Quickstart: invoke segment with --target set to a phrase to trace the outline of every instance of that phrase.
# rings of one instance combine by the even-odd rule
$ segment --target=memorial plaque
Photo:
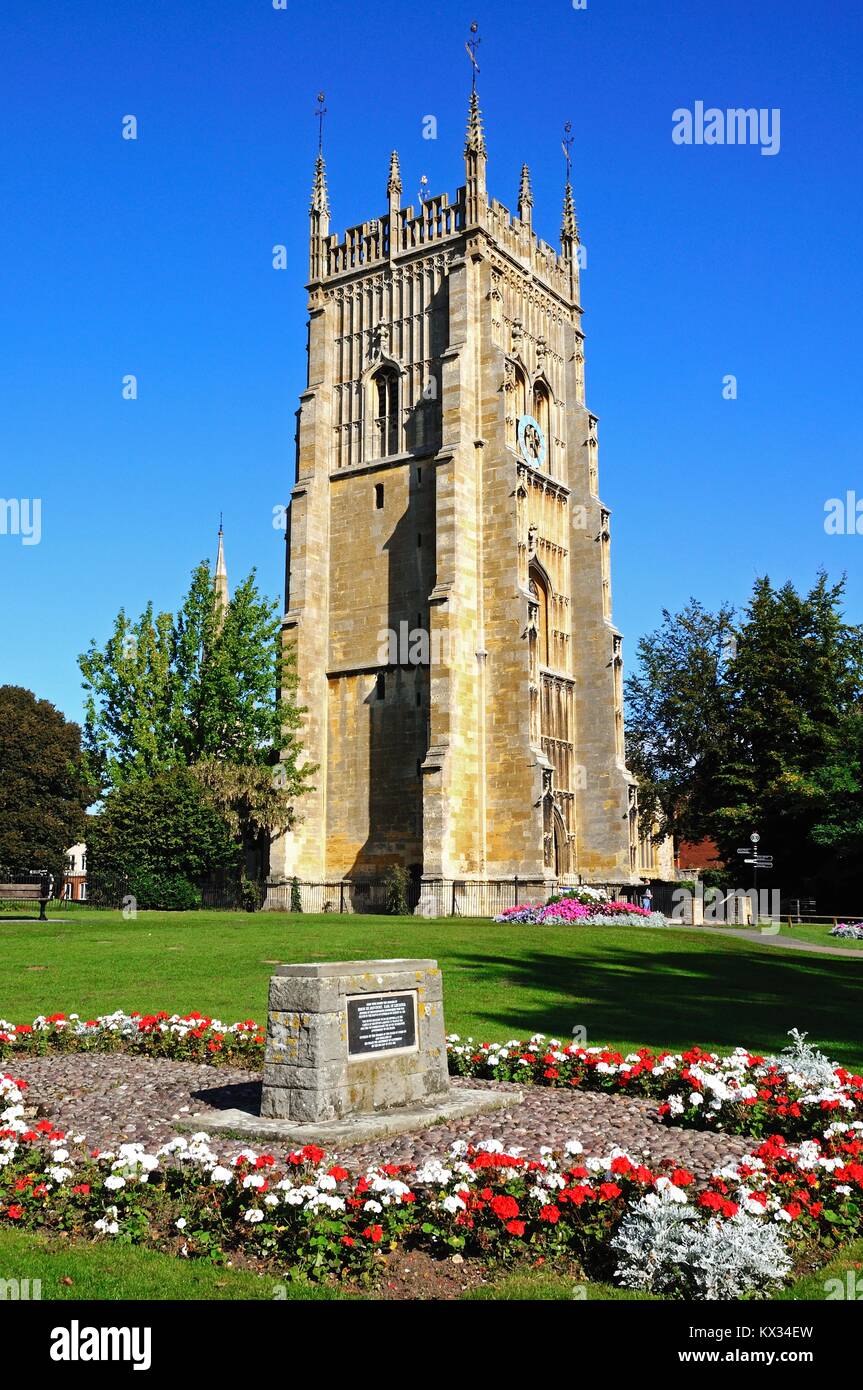
[[[416,1013],[416,992],[410,991],[398,993],[365,994],[348,997],[346,1001],[348,1030],[348,1057],[357,1059],[384,1054],[415,1051],[417,1046]]]
[[[289,1121],[296,1126],[342,1121],[350,1116],[365,1117],[443,1102],[450,1093],[443,1011],[441,974],[434,959],[401,958],[285,964],[271,979],[261,1104],[261,1118]]]

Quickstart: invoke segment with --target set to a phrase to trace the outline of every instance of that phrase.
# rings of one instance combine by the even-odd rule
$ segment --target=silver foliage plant
[[[779,1056],[773,1059],[787,1074],[816,1089],[831,1087],[835,1084],[835,1064],[824,1054],[806,1042],[807,1034],[795,1028],[787,1033],[793,1042],[784,1048]]]
[[[610,1245],[620,1254],[615,1278],[625,1287],[654,1293],[700,1300],[727,1300],[755,1294],[765,1294],[783,1282],[793,1266],[781,1231],[766,1219],[740,1211],[730,1219],[705,1218],[688,1205],[652,1193],[639,1201],[626,1215]]]

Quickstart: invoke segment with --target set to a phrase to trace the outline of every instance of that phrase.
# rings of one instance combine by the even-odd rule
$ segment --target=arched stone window
[[[375,373],[371,383],[371,406],[374,424],[373,437],[373,446],[376,457],[384,457],[399,452],[399,382],[398,373],[393,366],[383,366]]]
[[[537,568],[531,567],[529,578],[529,590],[537,606],[537,615],[536,620],[539,664],[544,667],[549,665],[548,621],[549,603],[548,589],[544,578]]]
[[[548,390],[543,382],[536,382],[533,389],[532,408],[531,413],[541,429],[546,442],[545,466],[550,469],[552,454],[551,421],[551,402]]]
[[[516,364],[514,368],[514,419],[512,444],[517,450],[518,444],[518,423],[521,417],[528,412],[528,388],[526,376],[521,368]]]

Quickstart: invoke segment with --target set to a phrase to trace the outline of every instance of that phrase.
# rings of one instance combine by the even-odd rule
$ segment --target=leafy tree
[[[134,776],[149,776],[173,764],[176,720],[174,709],[176,685],[172,669],[173,621],[169,613],[155,615],[150,602],[138,620],[132,623],[122,608],[117,616],[111,636],[101,652],[92,641],[88,652],[79,657],[79,666],[84,677],[85,703],[84,745],[92,774],[102,787],[116,786]]]
[[[627,762],[639,781],[642,834],[649,833],[655,816],[658,822],[658,835],[697,841],[710,833],[713,789],[729,735],[730,706],[726,675],[735,611],[725,604],[713,615],[693,598],[677,615],[664,610],[661,627],[638,642],[639,670],[627,679]]]
[[[54,874],[55,892],[59,891],[65,864],[65,850],[85,837],[86,808],[96,797],[89,783],[81,748],[81,729],[46,700],[39,700],[31,691],[17,686],[0,685],[0,864],[10,870],[45,869]]]
[[[860,900],[863,863],[863,712],[856,708],[844,722],[832,754],[811,779],[820,796],[820,809],[812,833],[815,843],[831,855],[834,870],[836,910],[847,911]]]
[[[409,915],[408,893],[410,884],[410,878],[408,872],[402,865],[392,865],[387,870],[385,876],[385,910],[388,914],[402,916]]]
[[[224,611],[214,600],[214,583],[205,562],[193,574],[191,587],[178,616],[174,634],[174,658],[176,741],[182,760],[190,765],[210,756],[239,765],[271,764],[273,750],[281,751],[287,744],[276,694],[281,685],[282,665],[279,649],[281,623],[276,604],[263,598],[257,591],[254,571],[238,586]]]
[[[141,906],[174,904],[153,902],[168,882],[195,885],[205,873],[238,866],[238,849],[228,824],[213,805],[199,781],[188,769],[177,767],[133,779],[110,790],[99,815],[92,817],[88,833],[88,871],[96,886],[128,884],[128,891],[140,899]]]
[[[94,641],[79,659],[86,693],[85,745],[92,769],[105,788],[115,788],[178,766],[191,768],[241,842],[255,845],[292,825],[295,802],[306,789],[314,768],[299,765],[301,709],[296,704],[296,657],[292,647],[283,648],[278,606],[258,593],[254,569],[225,606],[218,602],[213,578],[205,561],[193,573],[190,589],[176,618],[166,612],[155,616],[150,604],[135,624],[120,610],[110,639],[101,650]]]
[[[858,721],[863,705],[863,629],[846,624],[841,611],[845,582],[830,585],[823,572],[809,593],[800,595],[790,582],[775,590],[766,577],[757,581],[737,634],[737,652],[727,671],[732,713],[731,736],[719,775],[712,831],[724,858],[731,858],[745,833],[756,827],[775,862],[771,881],[787,892],[790,887],[830,894],[835,873],[835,849],[854,833],[852,824],[837,824],[843,802],[831,796],[844,785],[853,802],[853,785],[860,777]]]
[[[748,607],[738,617],[728,606],[711,615],[693,599],[679,615],[664,614],[662,627],[639,643],[640,671],[627,682],[629,709],[627,754],[641,785],[642,812],[648,816],[654,803],[661,808],[662,828],[684,839],[715,839],[721,858],[738,873],[736,851],[756,828],[761,834],[761,848],[773,855],[774,871],[761,881],[787,895],[803,893],[844,909],[863,846],[863,628],[847,624],[842,613],[844,581],[831,586],[823,573],[808,593],[800,593],[789,583],[776,590],[766,577],[756,581]]]

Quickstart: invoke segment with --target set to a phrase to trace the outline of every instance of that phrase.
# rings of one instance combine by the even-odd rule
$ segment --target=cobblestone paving
[[[84,1133],[89,1147],[112,1148],[125,1141],[139,1141],[154,1149],[178,1133],[173,1121],[190,1113],[234,1107],[257,1108],[260,1092],[259,1073],[119,1054],[73,1054],[65,1056],[20,1058],[0,1064],[1,1070],[28,1082],[26,1105],[71,1133]],[[454,1140],[496,1139],[535,1154],[543,1144],[558,1150],[567,1139],[579,1138],[587,1153],[603,1154],[616,1144],[655,1163],[667,1158],[683,1162],[701,1177],[753,1147],[745,1138],[671,1128],[657,1122],[655,1101],[640,1098],[473,1081],[458,1084],[522,1093],[523,1101],[503,1110],[345,1149],[351,1167],[384,1161],[417,1163],[430,1154],[443,1155]],[[240,1147],[238,1142],[216,1137],[213,1146],[224,1153]]]

